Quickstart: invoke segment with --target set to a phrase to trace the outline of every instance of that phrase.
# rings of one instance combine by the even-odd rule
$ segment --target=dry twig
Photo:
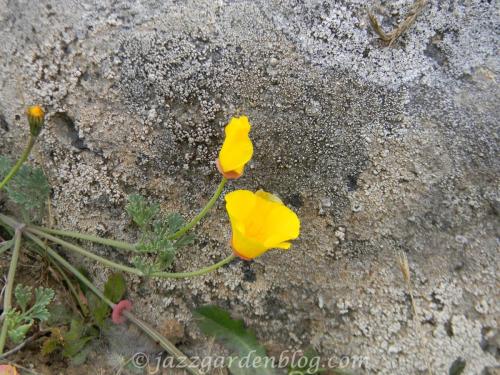
[[[416,0],[406,18],[393,30],[387,33],[383,30],[377,19],[370,11],[369,16],[370,22],[374,30],[382,40],[390,46],[405,32],[412,26],[415,21],[417,16],[420,14],[428,3],[428,0]]]
[[[410,296],[413,314],[413,319],[416,325],[417,333],[422,339],[423,333],[420,327],[420,322],[418,321],[418,317],[417,310],[413,294],[413,290],[411,280],[411,276],[409,264],[408,259],[404,251],[397,251],[397,260],[406,285],[407,290]],[[428,374],[432,375],[431,369],[427,358],[423,358],[426,365]]]
[[[0,360],[2,360],[11,355],[21,350],[28,344],[45,335],[51,331],[49,330],[42,330],[38,332],[29,337],[24,341],[20,344],[8,351],[0,355]]]

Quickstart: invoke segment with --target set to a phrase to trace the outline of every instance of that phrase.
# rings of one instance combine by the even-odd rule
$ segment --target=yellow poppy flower
[[[232,117],[225,129],[225,139],[219,154],[219,158],[216,160],[216,164],[219,171],[225,178],[232,179],[239,178],[243,173],[245,165],[252,158],[253,152],[253,146],[249,136],[251,126],[246,116],[236,117],[238,118]]]
[[[257,257],[269,250],[274,248],[289,249],[292,244],[288,241],[298,238],[300,230],[300,222],[296,214],[282,203],[280,199],[272,194],[260,190],[254,193],[247,190],[237,190],[226,195],[226,207],[232,228],[232,234],[231,245],[235,254],[244,259],[249,260]]]

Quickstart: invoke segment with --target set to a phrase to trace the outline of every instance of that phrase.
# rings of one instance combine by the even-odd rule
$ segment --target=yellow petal
[[[237,190],[230,193],[226,194],[225,198],[226,204],[226,209],[231,220],[232,223],[233,219],[239,222],[243,222],[246,221],[253,211],[255,206],[256,198],[253,192],[246,190]]]
[[[283,243],[276,245],[275,248],[278,248],[282,249],[287,250],[291,247],[291,243],[287,242],[283,242]]]
[[[276,247],[283,242],[295,239],[299,236],[300,230],[300,222],[296,214],[286,206],[275,204],[273,208],[264,219],[266,231],[265,238],[266,236],[265,245],[271,248]]]
[[[233,227],[233,233],[232,242],[233,250],[240,256],[247,259],[253,259],[261,255],[268,250],[263,244],[258,242],[253,239],[246,236],[237,228]]]
[[[288,241],[298,237],[300,230],[300,222],[296,214],[282,203],[277,197],[269,193],[263,191],[259,191],[255,193],[245,190],[238,190],[226,195],[226,207],[231,223],[233,235],[232,244],[234,251],[243,258],[250,259],[255,258],[270,249],[275,248],[288,249],[291,245]]]
[[[246,163],[252,158],[253,152],[253,146],[249,136],[251,126],[246,116],[242,116],[237,118],[232,118],[225,129],[226,136],[223,145],[219,154],[219,158],[220,164],[224,172],[237,171],[241,173]]]

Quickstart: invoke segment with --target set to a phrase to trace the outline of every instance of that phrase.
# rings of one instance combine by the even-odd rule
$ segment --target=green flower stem
[[[27,227],[25,231],[47,239],[62,246],[67,249],[94,260],[111,268],[117,269],[125,272],[142,276],[147,276],[140,270],[136,268],[123,265],[97,255],[80,247],[32,227]],[[155,272],[150,275],[152,277],[177,279],[195,277],[203,275],[213,271],[229,263],[235,259],[235,255],[232,254],[218,263],[195,271],[175,273],[163,272]],[[16,227],[19,223],[15,220],[5,215],[0,214],[0,221],[11,227]]]
[[[174,240],[179,238],[183,236],[187,232],[195,226],[208,212],[214,205],[221,194],[227,181],[228,181],[224,176],[223,178],[214,194],[204,207],[190,222],[180,229],[175,233],[168,238]]]
[[[162,272],[154,272],[150,275],[151,277],[166,278],[187,278],[201,276],[216,270],[232,261],[237,257],[233,254],[232,254],[221,261],[215,264],[195,271],[189,272],[174,273]]]
[[[23,152],[23,153],[16,163],[5,177],[0,183],[0,190],[2,190],[7,183],[15,176],[21,167],[22,165],[27,159],[35,143],[36,137],[30,135],[28,143]]]
[[[47,239],[62,246],[67,249],[78,253],[84,256],[94,260],[109,267],[113,268],[136,275],[143,276],[143,272],[135,268],[119,264],[108,259],[95,254],[69,242],[63,240],[59,238],[29,226],[26,230],[28,232]]]
[[[53,234],[88,241],[105,245],[116,248],[134,252],[138,252],[136,245],[127,242],[108,239],[73,231],[68,231],[37,226],[30,226],[30,228],[34,228],[49,234]],[[172,240],[178,239],[191,229],[204,217],[217,201],[221,194],[228,180],[223,178],[214,194],[197,216],[196,216],[187,224],[168,238]]]
[[[166,272],[155,272],[149,275],[145,275],[142,271],[136,268],[123,265],[97,255],[84,249],[81,247],[65,241],[42,231],[29,227],[25,230],[28,232],[47,239],[62,246],[67,249],[74,251],[109,267],[140,276],[148,276],[162,278],[172,278],[176,279],[181,278],[189,278],[203,275],[215,270],[232,261],[235,257],[233,254],[223,260],[213,265],[191,272],[172,273]],[[0,213],[0,219],[2,216]]]
[[[109,239],[103,238],[74,231],[70,231],[48,228],[38,226],[30,225],[30,228],[34,228],[42,231],[49,234],[53,234],[88,241],[105,245],[116,248],[134,252],[138,252],[135,245],[127,242]]]
[[[123,313],[130,321],[136,325],[155,341],[159,342],[161,346],[177,360],[182,363],[188,363],[187,371],[193,375],[203,375],[198,370],[195,365],[191,363],[188,357],[175,347],[175,345],[165,338],[146,323],[134,316],[131,312],[125,311]],[[111,308],[114,308],[115,304],[110,300],[89,280],[68,262],[36,236],[30,233],[26,233],[26,236],[46,251],[54,260],[58,262],[76,277]]]
[[[8,273],[6,288],[4,297],[3,312],[3,318],[2,327],[0,333],[0,354],[2,354],[4,350],[5,344],[7,338],[8,328],[8,321],[7,316],[12,306],[12,295],[14,287],[14,281],[21,248],[21,244],[22,226],[18,226],[15,231],[14,240],[14,248],[12,256]]]

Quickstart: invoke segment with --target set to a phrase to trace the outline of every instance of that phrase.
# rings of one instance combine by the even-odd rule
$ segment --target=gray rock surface
[[[188,281],[142,281],[130,278],[138,314],[153,322],[174,318],[187,326],[183,349],[190,354],[206,351],[206,343],[192,320],[191,309],[205,303],[219,304],[245,320],[274,354],[286,349],[303,349],[312,344],[324,357],[364,361],[360,374],[425,374],[428,365],[433,374],[447,374],[452,363],[460,357],[466,361],[465,374],[477,374],[499,365],[498,231],[499,225],[499,134],[500,104],[499,75],[500,5],[498,1],[462,0],[431,1],[412,28],[389,48],[382,45],[370,27],[366,13],[372,8],[387,31],[403,19],[413,1],[407,0],[372,2],[357,0],[338,1],[172,1],[0,1],[0,153],[18,156],[26,133],[24,106],[39,102],[48,110],[48,121],[31,161],[44,167],[53,187],[53,214],[58,226],[131,240],[137,235],[123,211],[126,196],[135,191],[161,201],[163,210],[177,210],[189,218],[206,200],[220,179],[213,164],[229,117],[247,113],[253,125],[254,157],[244,177],[227,188],[266,189],[279,194],[302,218],[302,235],[289,252],[271,252],[251,263],[238,262],[212,275]],[[196,246],[181,253],[174,269],[192,269],[211,263],[228,253],[229,229],[222,202],[198,229]],[[419,316],[414,319],[408,294],[394,254],[404,250],[408,255]],[[107,272],[92,264],[97,279],[103,281]],[[95,248],[99,253],[115,256],[110,249]],[[116,355],[107,355],[99,361],[116,361]]]

